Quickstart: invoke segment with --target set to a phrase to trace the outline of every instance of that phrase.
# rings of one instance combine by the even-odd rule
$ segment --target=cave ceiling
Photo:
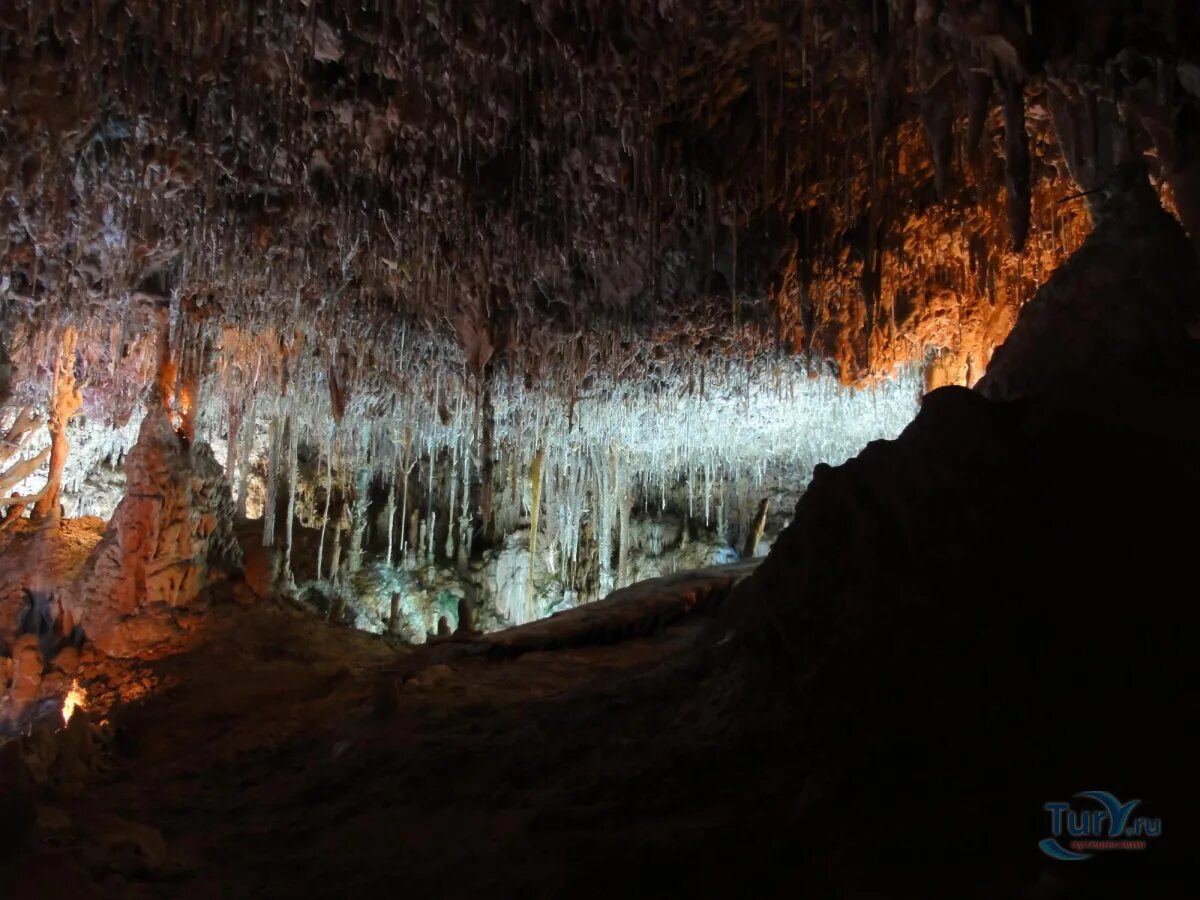
[[[653,378],[694,357],[799,355],[855,384],[911,363],[945,366],[944,380],[972,381],[1011,326],[1019,306],[1090,230],[1087,200],[1069,196],[1096,186],[1122,158],[1144,159],[1166,202],[1193,226],[1195,174],[1182,168],[1200,109],[1200,12],[1192,0],[1113,3],[1000,0],[627,0],[194,0],[1,0],[0,5],[0,267],[7,352],[27,378],[46,368],[57,328],[82,328],[81,352],[116,394],[150,380],[152,354],[129,349],[168,322],[176,347],[196,345],[190,366],[242,368],[241,381],[297,379],[301,362],[317,374],[336,418],[356,396],[402,390],[416,354],[434,369],[448,359],[471,380],[497,370],[572,393],[597,374]]]

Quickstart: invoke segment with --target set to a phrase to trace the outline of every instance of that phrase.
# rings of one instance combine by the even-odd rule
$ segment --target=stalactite
[[[471,466],[472,455],[465,448],[462,457],[462,466],[461,505],[459,523],[459,537],[458,560],[460,568],[464,568],[471,557],[472,541],[470,508]],[[469,432],[464,440],[470,441],[474,436],[474,432]]]
[[[296,499],[298,488],[298,468],[299,420],[294,413],[287,418],[288,443],[287,458],[288,478],[288,495],[286,529],[286,545],[283,570],[283,576],[289,585],[295,584],[292,562],[294,527],[296,512]]]
[[[411,536],[411,530],[407,528],[408,507],[408,487],[414,462],[410,462],[412,443],[412,429],[406,426],[404,434],[402,475],[403,481],[402,492],[400,545],[402,562],[408,559],[408,544],[405,536]]]
[[[980,175],[982,138],[993,88],[993,79],[989,74],[969,68],[963,73],[967,86],[968,122],[966,137],[967,157],[973,169]]]
[[[342,582],[342,535],[351,527],[348,503],[343,499],[337,522],[336,522],[331,546],[330,565],[330,580],[336,584]]]
[[[939,199],[946,200],[950,195],[950,182],[954,142],[954,125],[957,113],[954,102],[954,94],[957,84],[957,74],[954,68],[948,66],[935,76],[933,81],[919,93],[919,108],[935,170],[935,188]]]
[[[239,450],[239,455],[236,506],[236,513],[238,517],[244,519],[247,513],[248,481],[250,471],[250,458],[257,433],[256,406],[256,399],[252,393],[247,406],[245,417],[240,425],[239,430],[242,434],[241,446]]]
[[[482,542],[484,547],[490,547],[495,541],[494,524],[494,469],[495,447],[494,441],[495,415],[492,394],[492,368],[490,363],[485,369],[479,396],[479,411],[480,433],[477,468],[479,472],[480,486],[480,511],[482,522]]]
[[[725,516],[725,480],[720,481],[716,503],[716,513],[717,517],[716,532],[717,539],[722,542],[726,541],[727,526]]]
[[[1028,236],[1031,214],[1031,163],[1028,134],[1026,129],[1024,85],[1016,79],[1004,74],[999,80],[1004,116],[1005,179],[1010,237],[1014,251],[1023,251]]]
[[[431,444],[427,444],[428,466],[428,476],[426,488],[426,514],[423,528],[427,529],[424,540],[422,540],[422,548],[426,555],[426,562],[431,565],[434,560],[434,539],[435,535],[434,520],[436,513],[434,505],[435,496],[433,488],[434,478],[434,472],[437,460],[436,452]]]
[[[228,425],[226,435],[226,449],[224,466],[226,478],[232,491],[236,492],[237,480],[237,469],[239,418],[239,412],[234,402],[231,400],[228,407]]]
[[[612,555],[613,557],[612,538],[615,517],[613,513],[616,500],[616,479],[617,465],[615,449],[610,447],[606,458],[594,458],[593,464],[596,480],[597,514],[596,535],[599,563],[599,593],[602,598],[613,590]]]
[[[543,469],[545,453],[542,447],[535,452],[530,469],[530,490],[531,496],[529,546],[529,568],[526,597],[526,622],[536,618],[536,612],[534,608],[534,598],[535,594],[534,581],[536,562],[536,550],[541,502]]]
[[[174,394],[177,374],[176,364],[173,357],[170,336],[170,314],[168,309],[160,308],[158,318],[158,359],[156,371],[156,384],[158,399],[169,411]]]
[[[687,499],[688,506],[687,511],[688,520],[694,517],[695,473],[690,468],[686,475]]]
[[[178,433],[189,443],[194,442],[196,437],[196,422],[200,407],[200,393],[205,355],[202,348],[198,348],[192,359],[186,360],[181,366],[176,404],[179,412],[179,420]]]
[[[269,453],[266,476],[266,494],[263,518],[263,546],[272,547],[275,543],[276,519],[280,457],[281,429],[278,415],[272,415],[268,430]]]
[[[712,462],[710,459],[703,469],[704,477],[704,514],[705,528],[709,527],[710,521],[710,514],[712,495],[713,480],[714,476],[713,471]]]
[[[421,524],[419,508],[414,507],[409,514],[408,521],[408,532],[411,542],[411,549],[408,561],[409,565],[413,566],[417,565],[419,557],[423,551],[423,544],[421,540]]]
[[[368,512],[370,500],[371,472],[366,466],[360,466],[356,472],[351,518],[351,529],[348,562],[349,573],[358,573],[362,564],[364,536],[368,523]]]

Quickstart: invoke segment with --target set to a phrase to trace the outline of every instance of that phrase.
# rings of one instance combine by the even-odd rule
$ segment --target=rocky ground
[[[715,607],[752,564],[638,585],[601,604],[495,636],[408,648],[322,622],[286,605],[265,603],[247,610],[231,606],[211,610],[207,639],[192,651],[150,665],[160,689],[143,704],[116,709],[103,729],[85,724],[85,714],[53,739],[42,732],[6,749],[20,752],[36,776],[36,828],[25,840],[9,883],[20,897],[88,897],[337,896],[384,883],[420,896],[470,896],[511,889],[514,861],[527,866],[528,887],[547,894],[594,894],[589,878],[604,873],[578,862],[585,858],[621,860],[631,841],[681,845],[721,821],[717,810],[672,835],[657,827],[608,830],[644,803],[654,803],[654,790],[621,802],[612,794],[628,774],[629,756],[670,724],[660,689],[681,690],[680,665]],[[671,758],[680,745],[668,737],[636,780],[677,786],[686,773]],[[8,818],[30,796],[8,795]],[[613,728],[633,712],[642,725]]]

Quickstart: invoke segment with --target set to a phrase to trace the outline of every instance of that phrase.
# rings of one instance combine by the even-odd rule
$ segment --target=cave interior
[[[1195,587],[1200,495],[1200,4],[1178,0],[0,0],[0,883],[11,898],[341,897],[379,891],[423,897],[806,896],[821,898],[1195,898],[1200,616]]]

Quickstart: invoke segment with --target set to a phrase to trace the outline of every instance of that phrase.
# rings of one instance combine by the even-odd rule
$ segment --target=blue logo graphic
[[[1162,826],[1161,819],[1142,816],[1134,818],[1132,814],[1142,801],[1136,799],[1122,804],[1113,794],[1103,791],[1083,791],[1074,797],[1092,801],[1099,806],[1075,810],[1069,802],[1053,802],[1045,804],[1044,809],[1050,813],[1051,837],[1041,841],[1038,848],[1056,860],[1071,861],[1088,859],[1094,854],[1090,851],[1124,850],[1144,850],[1147,845],[1147,839],[1161,836]],[[1065,839],[1067,846],[1063,846],[1059,839]]]

